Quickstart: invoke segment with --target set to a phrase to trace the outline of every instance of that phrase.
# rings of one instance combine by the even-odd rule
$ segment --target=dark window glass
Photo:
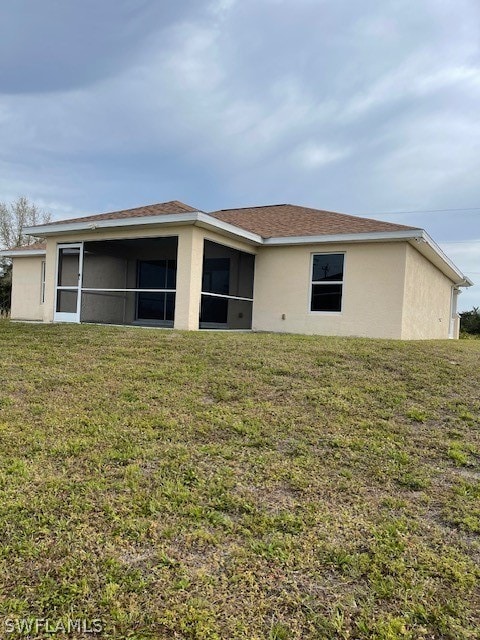
[[[176,280],[176,265],[175,261],[171,260],[145,261],[139,261],[138,280],[138,288],[154,289],[155,288],[175,288]]]
[[[138,319],[147,320],[157,320],[161,321],[166,320],[173,321],[174,317],[175,295],[174,293],[138,293]]]
[[[230,258],[205,258],[203,266],[202,289],[205,292],[229,295],[230,287]]]
[[[201,306],[200,323],[214,323],[223,324],[227,323],[228,317],[228,306],[229,300],[224,298],[218,298],[202,295]]]
[[[138,262],[138,288],[143,289],[174,289],[176,285],[176,260],[143,260]],[[138,292],[137,297],[138,302],[137,311],[137,319],[144,320],[173,321],[174,317],[175,299],[175,293]]]
[[[341,311],[342,293],[342,285],[338,284],[314,284],[312,287],[311,311]]]
[[[324,254],[322,255],[313,255],[313,272],[312,279],[314,282],[319,281],[343,281],[343,276],[344,254]]]
[[[176,289],[176,261],[172,260],[167,260],[166,279],[166,289]]]

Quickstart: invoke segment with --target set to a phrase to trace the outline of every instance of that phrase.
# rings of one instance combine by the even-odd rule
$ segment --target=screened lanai
[[[85,322],[115,324],[131,324],[173,326],[175,305],[176,287],[177,237],[167,237],[84,242],[80,245],[59,246],[56,306],[56,319]]]
[[[88,242],[84,243],[83,266],[83,278],[80,321],[120,324],[150,324],[162,326],[173,326],[175,305],[176,283],[177,237],[136,239]]]
[[[58,246],[55,320],[60,321],[169,327],[174,327],[177,296],[177,268],[178,236],[171,237],[89,241]],[[250,329],[252,322],[254,255],[205,239],[203,249],[201,292],[188,286],[181,292],[185,296],[200,296],[198,311],[199,329]]]

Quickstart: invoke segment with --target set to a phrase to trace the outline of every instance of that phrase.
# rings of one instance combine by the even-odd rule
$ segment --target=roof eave
[[[61,235],[65,233],[81,231],[93,231],[99,229],[105,229],[123,227],[145,226],[159,224],[170,224],[175,223],[180,224],[193,223],[197,218],[198,212],[191,212],[193,213],[169,214],[152,216],[124,218],[118,218],[98,220],[56,223],[52,223],[45,225],[26,227],[24,231],[29,235],[46,237],[49,236]]]
[[[217,231],[220,231],[232,236],[238,237],[245,241],[245,240],[252,244],[259,245],[264,245],[264,238],[260,235],[237,226],[223,221],[207,214],[200,212],[199,211],[196,223],[201,227],[212,228]]]
[[[415,248],[426,257],[446,275],[450,278],[455,285],[461,287],[470,287],[474,285],[473,281],[464,274],[448,257],[436,242],[431,237],[427,232],[423,230],[422,236],[415,245]]]
[[[180,225],[193,224],[214,229],[258,245],[263,244],[263,238],[259,235],[236,226],[217,219],[207,214],[198,211],[184,214],[167,214],[163,215],[91,221],[51,224],[24,228],[26,233],[30,235],[47,237],[76,232],[128,227],[138,227],[160,225]]]
[[[0,256],[9,258],[18,257],[25,257],[46,256],[46,249],[40,249],[30,250],[26,249],[24,250],[4,250],[0,251]]]
[[[413,229],[411,230],[371,232],[350,233],[303,236],[290,236],[272,237],[264,239],[264,245],[269,246],[312,244],[336,243],[376,242],[405,240],[414,239],[422,236],[423,229]]]

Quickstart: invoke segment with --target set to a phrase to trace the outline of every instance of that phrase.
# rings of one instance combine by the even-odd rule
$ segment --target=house
[[[404,339],[458,338],[459,325],[456,307],[459,290],[472,284],[447,257],[423,229],[289,204],[221,210],[207,213],[177,201],[50,223],[26,229],[28,233],[45,241],[2,253],[13,261],[12,319],[51,322],[85,322],[170,327],[183,330],[227,329]]]

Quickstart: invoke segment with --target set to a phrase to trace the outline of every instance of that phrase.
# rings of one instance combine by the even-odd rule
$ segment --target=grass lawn
[[[25,637],[24,632],[5,633],[6,619],[42,618],[102,620],[104,638],[269,639],[476,639],[480,633],[480,341],[409,342],[261,334],[192,333],[115,327],[15,324],[4,321],[0,323],[1,384],[0,389],[0,637]],[[34,638],[65,636],[41,631]]]

